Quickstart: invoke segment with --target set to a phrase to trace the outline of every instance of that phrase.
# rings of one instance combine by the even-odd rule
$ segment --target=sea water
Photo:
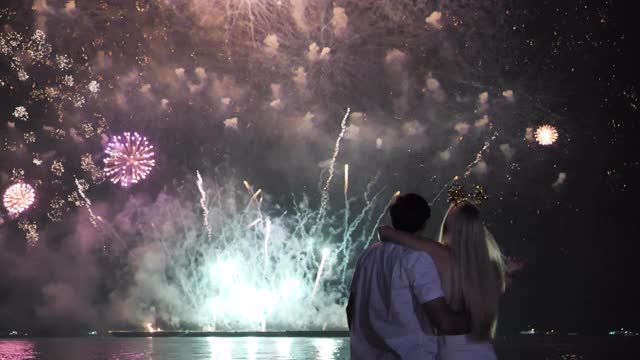
[[[0,339],[0,360],[194,360],[250,360],[257,359],[274,360],[281,359],[320,360],[342,360],[349,359],[349,338],[263,338],[257,337],[235,338],[196,337],[151,338],[80,337],[78,338],[36,338]],[[500,359],[545,360],[602,359],[640,359],[640,338],[596,337],[537,337],[520,336],[496,339],[496,347]]]

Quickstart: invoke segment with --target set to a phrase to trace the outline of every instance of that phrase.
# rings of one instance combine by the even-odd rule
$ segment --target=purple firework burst
[[[121,136],[114,136],[109,142],[105,151],[108,156],[105,160],[105,173],[114,184],[120,184],[125,187],[137,183],[141,180],[145,179],[155,165],[153,146],[149,144],[146,138],[134,132],[133,134],[126,132]]]

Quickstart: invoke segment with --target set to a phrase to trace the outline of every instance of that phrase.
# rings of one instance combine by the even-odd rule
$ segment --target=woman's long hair
[[[446,297],[449,304],[454,311],[465,311],[471,314],[472,337],[479,340],[489,339],[493,336],[497,319],[499,299],[504,290],[505,284],[505,263],[497,243],[482,222],[478,208],[468,202],[450,206],[441,227],[440,236],[440,242],[449,246],[451,253],[451,265],[445,278],[444,284]]]

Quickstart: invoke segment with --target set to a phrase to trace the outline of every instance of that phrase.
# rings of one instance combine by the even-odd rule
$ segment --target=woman
[[[505,288],[506,269],[503,257],[497,244],[482,222],[478,208],[468,202],[464,202],[450,207],[443,221],[440,232],[439,243],[429,240],[421,239],[413,235],[384,226],[379,229],[380,236],[383,241],[391,241],[413,249],[427,252],[433,259],[438,269],[446,299],[454,311],[466,311],[471,315],[471,334],[440,337],[440,358],[444,360],[481,359],[496,359],[495,351],[490,341],[494,334],[498,311],[499,299]]]

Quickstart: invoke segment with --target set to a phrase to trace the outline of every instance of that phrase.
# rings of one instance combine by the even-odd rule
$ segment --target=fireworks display
[[[48,246],[53,234],[65,241],[70,253],[79,253],[73,244],[82,243],[93,263],[80,263],[99,275],[85,281],[113,295],[97,313],[111,314],[152,331],[156,328],[274,329],[344,328],[344,303],[357,254],[374,241],[395,191],[414,189],[430,199],[434,214],[447,206],[443,194],[463,196],[456,186],[478,184],[476,200],[492,202],[488,209],[506,209],[529,191],[540,195],[521,212],[496,212],[488,216],[493,223],[521,224],[517,216],[542,216],[561,206],[557,196],[581,177],[568,164],[577,147],[553,151],[534,151],[532,144],[565,146],[570,138],[596,139],[558,109],[572,109],[561,100],[579,98],[555,93],[556,81],[569,85],[594,77],[579,70],[572,54],[563,65],[555,61],[564,51],[588,44],[600,28],[575,36],[550,35],[540,38],[531,35],[533,13],[506,2],[418,2],[405,0],[283,1],[254,0],[88,1],[8,0],[11,6],[0,10],[0,185],[4,190],[4,211],[0,212],[0,235],[34,246]],[[63,271],[48,271],[66,293],[91,294]],[[607,12],[604,8],[582,10],[590,20],[579,22],[599,27]],[[621,170],[606,166],[611,188],[627,187],[617,177]],[[638,105],[636,88],[620,86],[633,109]],[[541,119],[551,119],[562,132],[550,125],[528,127]],[[91,309],[100,295],[77,299]],[[53,264],[68,263],[63,251],[55,252]],[[607,134],[621,131],[617,116]],[[122,266],[127,276],[107,278]],[[49,299],[37,298],[37,305],[46,310]],[[541,76],[533,88],[529,83],[531,73]],[[534,172],[540,176],[533,184],[526,175]],[[611,73],[596,78],[620,79]],[[54,298],[55,289],[41,295]],[[238,179],[247,179],[245,192]],[[616,103],[608,92],[608,104]]]
[[[104,161],[106,174],[114,184],[119,184],[125,187],[135,184],[146,178],[155,165],[153,146],[150,145],[145,137],[135,133],[131,134],[126,132],[121,136],[114,136],[109,143],[105,152],[108,156]]]
[[[30,185],[23,183],[18,183],[11,186],[6,190],[4,194],[3,201],[5,207],[10,213],[17,214],[21,213],[28,209],[35,201],[35,190]]]
[[[541,145],[545,146],[552,145],[558,138],[558,131],[553,126],[547,125],[542,125],[536,129],[535,134],[535,140]]]
[[[150,293],[137,288],[131,295],[137,298],[143,308],[152,302],[163,308],[170,304],[162,299],[161,293],[178,291],[181,305],[173,310],[173,314],[187,324],[195,324],[198,328],[231,329],[247,328],[261,330],[296,328],[343,328],[344,319],[336,302],[347,289],[351,266],[342,266],[353,261],[352,255],[364,246],[375,231],[377,224],[375,220],[384,209],[377,206],[379,196],[371,192],[364,193],[370,205],[359,208],[358,212],[348,213],[345,206],[335,212],[330,208],[323,209],[327,213],[335,213],[349,220],[336,222],[326,216],[319,217],[319,205],[311,207],[303,202],[299,203],[290,214],[281,214],[264,199],[262,190],[254,191],[250,185],[245,184],[248,193],[236,184],[213,184],[211,188],[205,188],[201,177],[196,179],[194,188],[206,196],[208,220],[202,220],[200,205],[197,214],[191,212],[190,205],[173,198],[163,198],[153,203],[138,205],[135,211],[141,216],[165,219],[159,224],[140,223],[128,231],[140,232],[146,244],[153,245],[161,241],[163,247],[144,254],[140,260],[144,263],[153,262],[152,268],[141,268],[137,270],[142,277],[153,276],[170,271],[173,275]],[[331,241],[327,240],[327,233],[341,234]],[[154,257],[165,253],[170,256],[161,261]],[[347,198],[344,202],[357,202],[355,198]]]

